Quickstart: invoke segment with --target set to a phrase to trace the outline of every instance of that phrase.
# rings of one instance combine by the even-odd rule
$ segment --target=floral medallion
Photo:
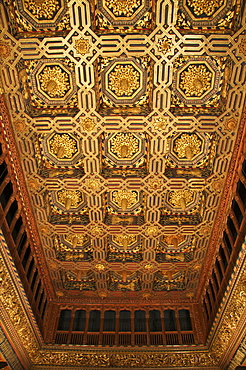
[[[53,19],[57,12],[60,8],[59,2],[56,0],[24,0],[24,4],[27,10],[39,20],[46,19],[48,20]]]
[[[209,71],[205,65],[189,65],[188,69],[182,72],[180,76],[181,81],[179,85],[180,89],[184,91],[185,95],[188,97],[200,97],[211,88],[212,80],[212,72]]]
[[[120,17],[131,17],[135,12],[137,8],[141,5],[141,1],[139,0],[105,0],[105,4],[112,12],[115,16]]]
[[[137,236],[136,235],[126,234],[121,234],[119,235],[113,235],[112,240],[117,244],[122,247],[123,247],[126,251],[127,247],[136,242],[137,238]]]
[[[135,205],[138,201],[138,196],[137,192],[126,190],[117,190],[119,191],[114,191],[112,195],[112,200],[116,205],[118,207],[122,209],[122,211],[125,211]]]
[[[139,141],[133,134],[127,133],[119,133],[114,136],[110,141],[110,149],[111,153],[113,153],[120,159],[125,159],[123,158],[131,159],[139,150]]]
[[[55,134],[52,139],[51,138],[49,142],[50,148],[50,153],[60,159],[61,158],[71,159],[77,152],[77,147],[76,142],[70,135],[66,134]]]
[[[109,88],[119,97],[127,96],[131,96],[135,90],[139,88],[140,84],[139,77],[140,79],[139,72],[134,69],[132,65],[126,65],[128,64],[124,65],[117,65],[111,73],[109,73]]]
[[[188,0],[187,3],[189,7],[193,8],[193,11],[196,16],[207,15],[205,16],[210,16],[214,14],[217,9],[223,5],[224,1],[225,0]]]
[[[41,90],[46,93],[49,97],[54,98],[63,98],[66,94],[70,87],[69,78],[68,74],[59,66],[46,66],[38,76],[39,81]]]
[[[58,202],[65,206],[66,210],[70,210],[72,208],[77,208],[82,201],[82,196],[80,191],[76,190],[61,190],[57,192],[57,198]]]
[[[190,160],[195,156],[201,152],[202,141],[200,140],[196,134],[194,134],[190,135],[185,133],[175,140],[174,145],[174,151],[177,155],[179,159],[186,158]]]
[[[193,196],[194,192],[190,190],[182,190],[180,191],[174,191],[170,192],[169,197],[169,203],[173,205],[175,207],[180,208],[183,210],[185,210],[188,205],[193,202]]]
[[[95,120],[90,118],[83,118],[83,116],[80,120],[82,127],[84,130],[85,131],[93,131],[93,130],[95,127]]]
[[[88,52],[89,54],[90,48],[90,44],[88,40],[83,38],[79,38],[81,39],[75,41],[75,48],[77,53],[83,55],[87,54]]]
[[[172,42],[171,39],[170,39],[165,36],[163,38],[159,40],[157,46],[159,51],[165,54],[166,53],[170,50],[172,46]]]

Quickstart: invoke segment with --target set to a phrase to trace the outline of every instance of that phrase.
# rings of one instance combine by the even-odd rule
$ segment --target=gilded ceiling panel
[[[211,264],[215,249],[209,238],[219,232],[224,218],[215,219],[220,206],[227,195],[226,180],[231,171],[230,162],[241,133],[240,120],[244,98],[246,41],[242,2],[235,0],[202,1],[196,0],[169,1],[165,0],[95,0],[67,1],[9,0],[2,5],[0,42],[1,86],[11,113],[11,120],[30,197],[34,216],[29,222],[37,225],[51,278],[54,299],[65,294],[67,300],[88,296],[92,301],[101,302],[101,298],[115,302],[144,298],[186,301],[195,298],[202,278],[208,271],[202,270],[207,255]]]

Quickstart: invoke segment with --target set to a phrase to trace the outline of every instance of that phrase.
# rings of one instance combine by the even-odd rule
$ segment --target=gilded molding
[[[31,360],[35,362],[37,358],[37,352],[39,347],[37,342],[29,320],[24,309],[20,295],[20,291],[17,291],[12,277],[9,271],[4,259],[3,244],[3,237],[1,237],[1,244],[0,267],[0,300],[2,308],[6,313],[9,319],[20,339],[24,347],[28,353]],[[12,271],[13,274],[16,273]]]
[[[139,88],[140,83],[139,82],[139,72],[138,72],[134,69],[132,65],[117,65],[114,69],[109,75],[109,81],[108,85],[111,90],[115,92],[115,93],[118,97],[127,96],[131,96],[135,90]]]
[[[237,271],[241,271],[237,276],[235,273],[231,286],[235,287],[228,300],[225,301],[226,306],[221,319],[219,327],[215,331],[214,338],[210,351],[206,350],[196,350],[195,346],[192,352],[187,352],[183,350],[179,352],[166,349],[163,353],[160,349],[146,351],[146,349],[138,350],[121,350],[113,351],[102,349],[92,351],[84,348],[79,351],[64,352],[63,350],[47,348],[45,346],[39,347],[39,346],[33,331],[33,325],[27,316],[22,302],[26,300],[23,290],[21,289],[19,280],[14,282],[4,259],[9,258],[4,250],[3,240],[0,259],[1,263],[0,272],[0,289],[1,293],[0,298],[3,309],[5,310],[21,341],[32,361],[38,368],[43,365],[55,366],[66,366],[70,368],[74,366],[101,368],[124,368],[128,367],[135,368],[178,368],[182,369],[187,367],[195,370],[197,367],[207,369],[219,369],[218,364],[223,358],[229,342],[237,333],[238,325],[245,324],[246,304],[246,297],[245,246],[238,262]]]
[[[207,16],[212,16],[217,9],[223,5],[224,1],[225,0],[188,0],[188,2],[187,2],[190,7],[194,8],[194,14],[198,16],[203,16],[204,14]]]
[[[199,97],[201,96],[211,88],[212,73],[209,71],[207,69],[204,65],[190,65],[187,71],[183,71],[180,76],[181,80],[179,87],[183,90],[185,91],[185,95],[188,97]]]
[[[233,343],[233,339],[235,339],[240,332],[240,327],[245,328],[246,320],[246,250],[246,246],[244,243],[243,248],[241,255],[241,259],[243,262],[240,267],[240,259],[238,262],[234,270],[234,274],[237,275],[236,271],[240,271],[239,276],[234,277],[234,278],[229,284],[229,288],[224,298],[226,300],[227,296],[229,296],[228,300],[224,303],[225,309],[222,311],[223,307],[223,302],[221,308],[222,316],[219,324],[215,331],[214,339],[210,348],[210,352],[212,356],[216,358],[220,358],[220,361],[223,361],[225,353],[229,347],[229,343]],[[219,311],[218,318],[220,315]]]
[[[120,16],[131,17],[134,13],[136,9],[137,8],[141,5],[141,1],[139,0],[105,0],[105,4],[111,11],[112,9],[113,14],[119,17]]]

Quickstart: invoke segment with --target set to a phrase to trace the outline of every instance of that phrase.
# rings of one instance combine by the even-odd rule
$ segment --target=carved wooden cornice
[[[12,328],[13,334],[18,337],[23,351],[27,353],[30,360],[38,370],[48,366],[55,370],[64,365],[70,370],[79,365],[81,369],[96,368],[148,368],[176,368],[194,370],[198,367],[207,370],[215,370],[224,369],[223,360],[231,343],[240,338],[241,330],[245,324],[246,304],[246,274],[245,270],[246,264],[246,249],[244,245],[239,257],[236,268],[221,308],[221,314],[218,325],[212,330],[210,342],[207,347],[203,346],[182,347],[168,348],[159,347],[154,349],[143,347],[137,349],[121,348],[114,349],[104,348],[90,349],[83,347],[78,348],[72,347],[65,350],[60,346],[46,346],[42,341],[29,305],[9,253],[4,239],[1,234],[1,261],[0,276],[1,302],[5,317],[4,324]]]

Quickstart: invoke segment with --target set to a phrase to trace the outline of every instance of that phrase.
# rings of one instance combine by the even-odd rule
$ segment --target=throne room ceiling
[[[40,265],[53,301],[68,302],[82,299],[86,303],[107,302],[121,303],[149,301],[153,303],[163,301],[181,302],[197,300],[203,292],[221,233],[225,213],[231,198],[231,180],[243,130],[241,120],[245,91],[245,61],[246,49],[245,18],[241,0],[157,0],[70,0],[5,0],[1,6],[1,22],[0,47],[2,91],[10,114],[10,125],[4,128],[20,192]]]

